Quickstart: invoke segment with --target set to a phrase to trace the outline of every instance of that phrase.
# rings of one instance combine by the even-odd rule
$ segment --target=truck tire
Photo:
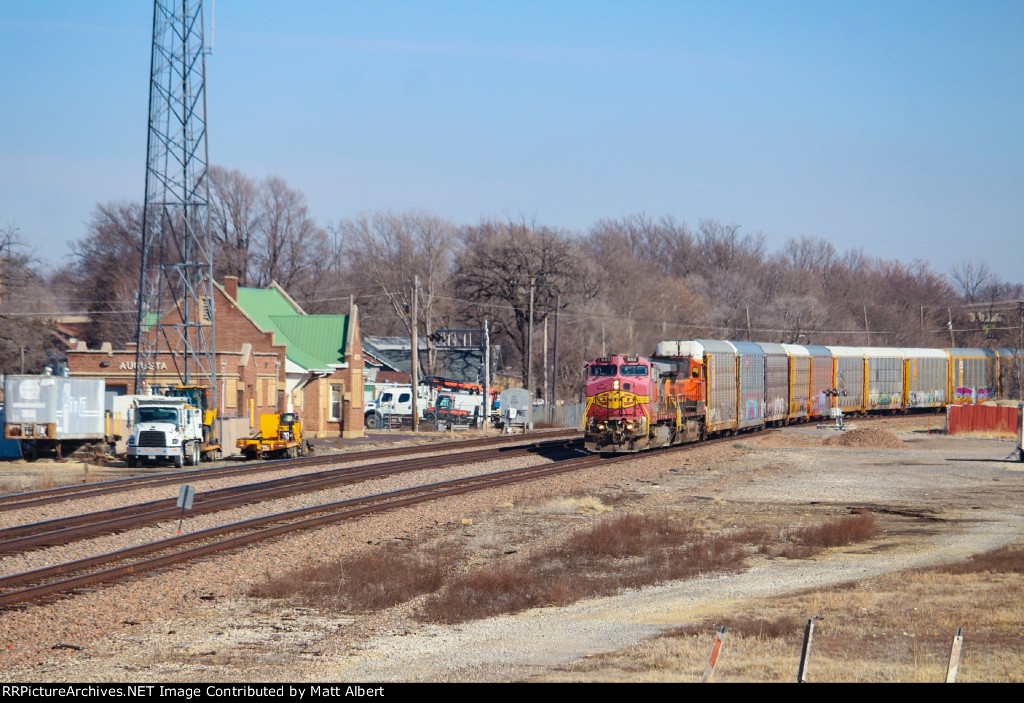
[[[364,424],[366,429],[380,429],[383,423],[383,419],[378,413],[374,412],[375,413],[370,413],[365,416]]]
[[[179,454],[174,457],[173,461],[175,468],[182,468],[184,463],[183,454]]]
[[[128,468],[137,468],[137,458],[133,456],[126,456],[126,463]]]

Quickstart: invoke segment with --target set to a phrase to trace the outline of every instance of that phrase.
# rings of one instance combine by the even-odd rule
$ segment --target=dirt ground
[[[935,433],[939,421],[926,417],[862,424],[875,430],[857,434],[854,421],[838,447],[824,444],[836,431],[807,426],[737,437],[725,446],[699,448],[689,453],[644,455],[612,477],[551,489],[533,488],[432,527],[433,539],[456,540],[472,552],[474,566],[505,559],[558,542],[570,531],[611,512],[669,513],[709,529],[755,526],[784,531],[868,509],[877,516],[881,533],[868,543],[833,549],[808,559],[754,558],[742,572],[664,584],[557,608],[550,607],[453,626],[419,622],[415,601],[370,615],[324,612],[227,593],[172,622],[136,625],[128,635],[73,657],[59,657],[18,680],[343,681],[699,681],[710,640],[694,640],[688,664],[675,649],[669,662],[659,653],[688,626],[707,630],[723,616],[775,618],[797,606],[797,621],[827,610],[831,589],[887,578],[912,570],[956,561],[1024,539],[1024,464],[1005,461],[1016,443],[1006,438],[949,437]],[[914,643],[913,660],[894,673],[884,669],[886,655],[869,664],[870,671],[835,669],[828,680],[934,680],[935,665],[922,674],[914,631],[906,624],[902,636]],[[775,664],[739,663],[736,649],[721,680],[793,680],[773,673]],[[1019,680],[1011,664],[991,671],[977,658],[966,669],[967,680]],[[85,467],[37,467],[41,476],[84,478]],[[1019,663],[1024,644],[1011,636],[1006,655]],[[792,667],[794,653],[787,651],[779,667]],[[1020,578],[1008,582],[1019,601]],[[930,621],[919,626],[929,633],[941,627]]]

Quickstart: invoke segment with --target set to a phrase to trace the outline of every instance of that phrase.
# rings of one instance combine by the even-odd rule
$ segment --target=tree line
[[[603,353],[650,353],[658,340],[704,338],[831,345],[921,347],[1021,347],[1023,285],[1000,280],[985,263],[963,262],[944,275],[920,260],[909,263],[872,257],[859,248],[841,252],[825,238],[801,236],[770,252],[764,234],[740,232],[740,226],[703,218],[694,227],[671,218],[636,214],[597,222],[585,231],[570,231],[527,220],[489,220],[462,225],[422,210],[370,212],[322,226],[310,212],[304,195],[276,176],[257,181],[236,170],[213,167],[210,171],[210,230],[216,280],[237,275],[240,285],[262,287],[276,280],[308,313],[346,313],[352,301],[359,305],[363,334],[409,336],[414,323],[421,339],[441,328],[480,328],[486,319],[507,374],[526,380],[528,349],[533,351],[534,386],[546,397],[555,381],[559,398],[574,398],[582,385],[582,363]],[[46,313],[81,311],[90,317],[83,337],[91,346],[110,341],[116,348],[134,339],[141,246],[141,203],[98,204],[83,237],[72,243],[67,264],[45,276],[13,232],[6,232],[0,293],[0,360],[4,372],[18,372],[25,352],[31,372],[60,355],[60,345],[45,325]],[[438,358],[432,349],[422,358],[423,373],[432,374]],[[558,350],[551,348],[557,328]]]

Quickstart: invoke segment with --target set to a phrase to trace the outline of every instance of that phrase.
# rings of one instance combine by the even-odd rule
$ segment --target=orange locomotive
[[[696,359],[674,364],[655,364],[643,357],[614,355],[597,358],[587,366],[585,425],[585,446],[588,451],[604,453],[629,452],[701,440],[705,434],[706,385],[702,365]]]

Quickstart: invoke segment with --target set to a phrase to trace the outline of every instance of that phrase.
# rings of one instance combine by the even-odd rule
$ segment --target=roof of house
[[[286,355],[289,360],[308,370],[330,370],[346,363],[345,352],[349,321],[349,315],[308,315],[275,284],[266,289],[239,287],[237,291],[237,304],[261,329],[275,333],[275,342],[286,345]]]
[[[410,337],[365,335],[362,340],[364,355],[369,355],[397,371],[409,373],[411,368],[411,344]],[[437,373],[443,377],[458,381],[474,383],[478,382],[481,363],[481,351],[446,351],[438,355],[437,364]],[[421,355],[428,352],[427,342],[422,336],[417,339]]]

